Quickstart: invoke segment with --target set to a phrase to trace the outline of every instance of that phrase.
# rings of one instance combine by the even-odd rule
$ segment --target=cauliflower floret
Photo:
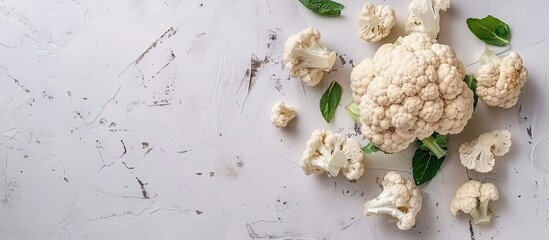
[[[314,174],[317,175],[327,172],[329,176],[337,176],[340,171],[350,180],[355,180],[362,176],[364,170],[363,159],[363,154],[359,142],[354,139],[345,137],[340,134],[334,133],[321,129],[317,129],[312,133],[310,138],[307,143],[307,147],[303,154],[301,161],[301,167],[306,175]]]
[[[437,38],[438,34],[440,30],[440,11],[447,11],[450,7],[450,0],[412,0],[409,6],[409,13],[408,18],[405,24],[405,31],[408,35],[413,32],[420,32],[429,34],[433,38]]]
[[[385,44],[380,47],[373,58],[366,58],[352,70],[350,78],[354,101],[359,103],[362,127],[362,133],[373,144],[385,152],[391,153],[403,150],[416,139],[424,139],[436,132],[443,135],[460,133],[471,117],[473,112],[473,93],[464,81],[464,66],[450,47],[437,43],[435,39],[424,33],[413,33],[401,39],[401,44]]]
[[[375,198],[366,202],[364,206],[365,215],[376,214],[387,214],[393,217],[396,221],[397,227],[402,230],[405,230],[409,229],[415,225],[416,215],[421,210],[422,204],[422,197],[420,192],[412,180],[403,178],[398,174],[394,172],[388,172],[382,182],[383,190],[381,194]]]
[[[358,29],[360,37],[365,40],[371,42],[376,42],[384,38],[389,35],[392,28],[396,23],[395,11],[386,5],[375,5],[371,3],[368,3],[363,6],[362,10],[359,15],[358,24]]]
[[[292,77],[299,77],[303,82],[309,86],[315,86],[320,82],[325,72],[330,71],[335,62],[336,56],[336,51],[328,51],[326,47],[322,47],[319,45],[320,33],[317,29],[307,28],[305,30],[289,37],[285,44],[285,50],[283,58],[284,65],[289,71]]]
[[[278,128],[282,128],[287,126],[288,122],[293,119],[296,115],[295,109],[291,107],[286,106],[282,101],[279,101],[272,107],[271,112],[271,121],[274,126]]]
[[[375,76],[375,67],[374,63],[371,58],[366,58],[359,64],[354,67],[351,73],[350,77],[351,83],[351,87],[353,98],[356,103],[360,103],[360,99],[366,92],[368,86]]]
[[[493,51],[487,48],[481,56],[480,61],[482,65],[478,71],[477,78],[478,83],[477,84],[476,92],[479,98],[488,106],[495,106],[503,108],[509,108],[515,105],[521,92],[522,88],[527,81],[528,73],[527,69],[523,66],[523,62],[519,54],[513,52],[502,59],[495,55]]]
[[[463,143],[459,148],[459,152],[462,165],[469,169],[473,169],[478,172],[483,173],[489,172],[493,170],[495,164],[495,160],[494,156],[502,156],[508,152],[511,146],[511,133],[506,130],[497,130],[482,134],[476,139],[472,141]]]
[[[471,215],[473,224],[486,224],[490,222],[492,216],[491,211],[488,207],[490,201],[496,201],[499,197],[499,193],[497,187],[491,183],[487,183],[481,184],[479,181],[471,180],[459,187],[454,196],[451,203],[450,210],[455,217],[459,210]]]

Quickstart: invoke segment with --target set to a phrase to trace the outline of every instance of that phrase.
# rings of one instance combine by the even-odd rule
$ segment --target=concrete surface
[[[363,217],[362,205],[381,191],[376,180],[390,170],[396,170],[409,178],[413,148],[394,155],[374,154],[367,158],[368,169],[358,182],[350,182],[342,177],[304,176],[298,164],[310,133],[317,128],[324,128],[354,136],[366,143],[355,131],[351,120],[340,107],[332,124],[325,123],[318,109],[319,97],[332,79],[344,86],[343,105],[351,101],[348,77],[353,65],[372,55],[380,44],[368,44],[356,36],[356,18],[363,2],[340,0],[346,7],[341,18],[318,17],[295,1],[207,0],[202,1],[98,0],[0,0],[0,239],[411,239],[547,239],[549,235],[549,121],[547,70],[549,2],[539,0],[527,1],[454,1],[450,11],[443,14],[440,41],[453,47],[471,73],[479,67],[475,62],[485,45],[467,30],[466,18],[493,15],[507,22],[512,30],[511,50],[521,53],[530,75],[518,104],[510,109],[488,108],[481,104],[462,134],[451,136],[449,155],[436,179],[421,187],[425,201],[416,228],[401,232],[384,217]],[[288,76],[281,63],[283,47],[286,38],[308,26],[320,28],[323,44],[337,51],[341,57],[320,86],[309,88]],[[511,152],[497,160],[496,172],[488,174],[467,173],[458,160],[457,147],[462,142],[494,129],[509,129],[514,136]],[[470,226],[464,213],[455,218],[449,212],[450,201],[456,188],[467,180],[468,175],[472,178],[495,183],[500,190],[501,199],[491,205],[495,216],[492,224],[484,227]],[[276,129],[269,123],[270,108],[279,99],[298,109],[298,116],[287,129]],[[399,23],[387,41],[393,41],[402,33],[408,0],[382,1],[396,9]]]

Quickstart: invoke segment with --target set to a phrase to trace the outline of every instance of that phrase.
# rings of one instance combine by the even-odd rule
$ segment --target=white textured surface
[[[369,168],[358,182],[350,183],[341,176],[336,179],[304,176],[298,164],[305,142],[312,130],[321,127],[354,135],[353,124],[340,107],[332,124],[325,124],[318,109],[320,96],[330,80],[337,79],[346,90],[342,103],[351,101],[348,82],[352,59],[356,64],[365,56],[371,56],[379,45],[363,42],[354,30],[362,2],[341,0],[346,5],[341,18],[324,18],[316,16],[301,6],[298,1],[206,0],[202,1],[96,0],[0,0],[0,178],[0,239],[293,239],[469,239],[474,231],[474,239],[541,239],[549,234],[549,120],[547,70],[549,3],[541,0],[525,1],[455,1],[451,10],[443,16],[440,42],[452,45],[466,66],[474,63],[484,45],[470,33],[465,24],[466,17],[482,17],[491,14],[509,23],[513,32],[511,48],[522,55],[531,75],[517,106],[506,110],[487,108],[481,104],[463,134],[451,137],[451,151],[441,171],[432,182],[422,187],[424,203],[416,228],[409,231],[399,231],[383,217],[363,217],[362,203],[380,192],[376,179],[385,175],[388,169],[397,169],[409,177],[412,150],[387,156],[376,154],[369,157]],[[504,128],[513,132],[513,147],[507,155],[498,159],[495,174],[468,174],[473,178],[496,183],[502,197],[492,205],[496,217],[490,226],[470,228],[465,216],[452,217],[449,211],[450,200],[455,189],[467,180],[467,173],[458,161],[457,148],[461,142],[487,131]],[[320,28],[324,45],[337,51],[347,63],[337,61],[334,72],[325,76],[326,81],[314,88],[304,87],[282,69],[281,59],[283,43],[286,37],[308,26]],[[275,129],[269,121],[269,109],[279,99],[297,108],[299,116],[286,129]],[[399,23],[389,40],[393,40],[402,32],[408,1],[383,1],[396,9]],[[262,65],[254,72],[249,61],[256,56]],[[251,73],[255,74],[253,87],[249,82]],[[475,71],[478,66],[471,65],[467,71]]]

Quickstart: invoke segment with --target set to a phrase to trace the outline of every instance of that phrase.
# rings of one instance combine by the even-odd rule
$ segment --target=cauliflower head
[[[320,37],[320,33],[317,29],[311,28],[307,28],[301,32],[291,36],[287,40],[285,44],[285,51],[283,57],[284,66],[289,70],[291,76],[299,78],[308,86],[315,86],[320,82],[325,72],[330,71],[335,62],[336,56],[336,51],[328,51],[327,48],[319,45]]]
[[[482,134],[477,139],[461,144],[459,149],[459,153],[462,165],[469,169],[473,169],[478,172],[485,173],[492,171],[495,164],[495,160],[494,156],[502,156],[508,152],[511,146],[511,133],[506,130],[497,130]]]
[[[486,105],[504,108],[510,108],[516,104],[521,91],[527,80],[528,75],[528,71],[523,65],[522,58],[516,52],[512,52],[507,56],[502,59],[495,55],[493,51],[486,48],[485,52],[481,55],[480,61],[482,65],[478,71],[477,78],[478,83],[477,84],[476,92],[478,96]]]
[[[359,15],[358,22],[358,26],[359,36],[363,39],[369,42],[376,42],[384,38],[390,34],[392,28],[396,23],[396,18],[395,13],[393,9],[386,5],[375,5],[371,3],[368,3],[363,6],[362,10]]]
[[[302,169],[306,175],[314,174],[317,175],[327,172],[329,176],[338,176],[340,170],[346,178],[350,180],[355,180],[362,176],[364,171],[363,156],[360,144],[356,139],[348,138],[340,134],[334,133],[321,129],[317,129],[312,133],[310,138],[307,142],[307,147],[303,154],[301,161],[301,165]]]
[[[407,20],[405,24],[405,31],[407,35],[413,32],[420,32],[429,34],[433,38],[437,38],[440,30],[440,11],[447,11],[450,7],[450,0],[412,0],[409,5],[409,14]]]
[[[453,198],[450,206],[450,210],[455,217],[460,210],[471,215],[473,224],[486,224],[490,222],[492,216],[491,211],[488,207],[490,201],[496,201],[499,197],[499,193],[497,187],[491,183],[485,183],[483,184],[474,180],[470,180],[458,188]]]
[[[396,224],[399,229],[404,230],[410,229],[415,225],[416,215],[421,210],[422,204],[422,197],[420,192],[412,180],[403,178],[398,174],[392,171],[387,173],[382,182],[383,190],[381,194],[375,198],[366,202],[364,206],[365,215],[376,214],[387,214],[391,216],[396,220]]]
[[[293,119],[296,115],[295,109],[291,107],[286,106],[283,101],[279,101],[272,107],[271,112],[271,121],[274,126],[278,128],[282,128],[287,126],[288,122]]]
[[[473,111],[473,93],[464,81],[464,66],[450,46],[437,43],[435,39],[424,33],[413,33],[403,38],[401,45],[385,44],[378,49],[373,58],[367,58],[354,68],[350,76],[352,93],[354,101],[358,102],[361,114],[362,132],[373,144],[385,152],[391,153],[403,150],[417,138],[421,139],[428,138],[434,131],[443,135],[450,134],[456,134],[461,132],[472,115]]]

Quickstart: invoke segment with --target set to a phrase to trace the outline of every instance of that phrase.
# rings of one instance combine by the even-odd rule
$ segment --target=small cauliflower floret
[[[451,203],[450,210],[455,217],[459,210],[469,214],[472,216],[472,223],[476,225],[481,224],[486,224],[490,222],[492,216],[491,211],[488,207],[490,201],[496,201],[499,197],[499,193],[497,188],[493,183],[487,183],[481,184],[479,181],[471,180],[459,187],[454,196]]]
[[[440,11],[447,11],[450,7],[450,0],[412,0],[409,6],[409,13],[408,18],[405,24],[405,31],[408,35],[413,32],[420,32],[429,34],[433,38],[437,38],[438,34],[440,30]]]
[[[469,169],[473,169],[478,172],[485,173],[492,171],[495,164],[495,160],[494,156],[502,156],[508,152],[511,146],[511,133],[506,130],[496,130],[494,131],[482,134],[476,139],[472,141],[463,143],[459,148],[459,152],[462,165]]]
[[[417,213],[421,210],[422,204],[422,197],[420,192],[412,180],[403,178],[398,174],[394,172],[388,172],[382,182],[383,190],[381,194],[375,198],[366,202],[364,206],[364,211],[366,216],[373,214],[386,214],[392,216],[394,221],[396,220],[397,227],[402,230],[407,230],[414,227]]]
[[[327,48],[319,45],[320,33],[317,29],[307,28],[305,30],[289,37],[285,44],[285,50],[283,58],[284,65],[289,71],[292,77],[299,77],[303,82],[309,86],[315,86],[320,82],[325,72],[330,71],[335,62],[336,56],[336,51],[328,51]]]
[[[362,133],[373,144],[385,152],[390,153],[398,152],[405,149],[417,139],[423,140],[436,132],[443,135],[460,133],[471,117],[473,112],[473,93],[464,81],[465,72],[463,64],[449,46],[437,43],[435,39],[424,33],[412,33],[393,44],[384,44],[378,49],[373,58],[366,58],[352,70],[350,77],[352,94],[355,102],[359,104]]]
[[[478,82],[477,85],[476,92],[481,101],[490,106],[494,106],[504,108],[509,108],[515,105],[521,92],[522,88],[527,81],[528,73],[527,69],[523,66],[523,62],[519,54],[512,52],[506,57],[500,58],[491,50],[486,48],[480,59],[481,66],[476,77]]]
[[[395,11],[386,5],[375,5],[371,3],[366,3],[363,7],[360,13],[358,21],[358,29],[360,37],[365,40],[371,42],[376,42],[384,38],[390,34],[392,28],[396,23]]]
[[[271,121],[274,126],[278,128],[282,128],[287,126],[288,122],[293,119],[296,115],[295,109],[291,107],[287,107],[282,101],[279,101],[272,107],[271,112]]]
[[[314,174],[317,175],[327,172],[329,176],[338,176],[340,171],[350,180],[355,180],[362,176],[364,170],[363,159],[363,155],[360,144],[357,140],[343,136],[343,135],[326,131],[322,129],[317,129],[312,134],[307,143],[307,147],[301,159],[301,167],[306,175]]]

